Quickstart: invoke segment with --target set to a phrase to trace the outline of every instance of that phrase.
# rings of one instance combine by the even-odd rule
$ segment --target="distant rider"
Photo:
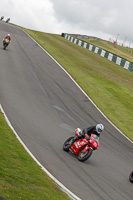
[[[7,24],[10,20],[10,18],[7,18],[6,22]]]
[[[73,143],[77,140],[85,137],[85,138],[89,140],[89,139],[92,133],[93,134],[94,134],[98,136],[99,138],[101,133],[104,129],[104,126],[102,124],[98,124],[95,126],[91,126],[82,130],[79,128],[78,127],[75,131],[76,135],[71,142],[71,145],[73,145]]]
[[[4,17],[3,15],[1,18],[1,22],[4,18]]]
[[[3,45],[5,41],[5,39],[9,39],[9,44],[11,41],[11,39],[10,34],[6,34],[8,35],[4,37],[6,38],[3,39]]]

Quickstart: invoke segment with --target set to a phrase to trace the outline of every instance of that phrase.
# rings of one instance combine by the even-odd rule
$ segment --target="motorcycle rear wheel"
[[[133,171],[132,171],[129,176],[130,183],[131,181],[133,184]]]
[[[82,162],[88,159],[91,155],[93,150],[92,149],[88,149],[85,153],[84,150],[84,149],[79,153],[78,158],[78,160]]]
[[[71,145],[70,143],[71,141],[74,137],[72,137],[74,136],[70,137],[64,142],[63,146],[63,150],[67,152],[68,152]]]

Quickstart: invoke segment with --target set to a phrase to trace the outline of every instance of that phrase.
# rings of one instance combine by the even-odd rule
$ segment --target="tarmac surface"
[[[41,164],[57,179],[66,187],[76,195],[83,200],[133,200],[133,186],[129,181],[129,175],[133,168],[133,144],[114,128],[102,114],[98,110],[60,66],[31,39],[27,34],[17,27],[0,21],[0,39],[1,43],[0,52],[0,102],[9,120],[19,136],[28,148]],[[69,137],[74,135],[74,129],[80,127],[81,129],[101,122],[105,127],[100,139],[100,146],[98,150],[94,151],[90,159],[83,163],[79,162],[76,157],[69,153],[64,152],[62,148],[64,141]],[[12,41],[5,51],[2,46],[2,40],[7,33],[11,34]]]

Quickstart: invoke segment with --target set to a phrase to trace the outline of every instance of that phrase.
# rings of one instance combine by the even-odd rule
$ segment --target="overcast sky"
[[[2,0],[0,4],[0,15],[4,17],[5,21],[10,16],[10,22],[30,29],[41,31],[49,33],[60,34],[63,32],[68,33],[75,33],[98,37],[107,40],[111,39],[115,40],[118,39],[118,43],[124,43],[128,46],[133,47],[133,27],[132,23],[133,19],[133,0],[35,0],[21,0],[23,1],[15,0]]]

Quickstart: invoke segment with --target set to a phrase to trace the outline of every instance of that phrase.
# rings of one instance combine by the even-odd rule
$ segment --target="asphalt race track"
[[[77,86],[72,80],[49,55],[48,55],[25,33],[20,29],[12,25],[0,22],[0,39],[1,43],[0,52],[0,102],[9,120],[19,136],[28,148],[38,160],[51,174],[76,195],[83,200],[133,200],[133,184],[129,182],[129,174],[133,169],[133,144],[115,129],[103,116]],[[97,122],[104,123],[105,129],[100,138],[100,146],[98,150],[94,151],[90,159],[83,163],[79,162],[76,157],[62,150],[62,145],[67,138],[73,135],[74,129],[78,127],[82,128],[99,123]],[[2,46],[2,40],[7,33],[11,34],[12,41],[5,51]]]

